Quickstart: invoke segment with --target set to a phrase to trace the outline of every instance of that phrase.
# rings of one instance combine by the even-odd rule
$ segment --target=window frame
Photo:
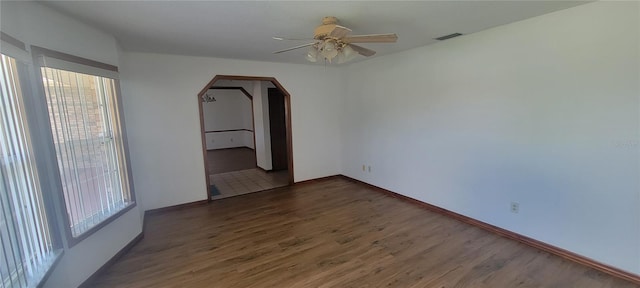
[[[101,222],[78,235],[74,237],[71,227],[71,221],[66,209],[66,200],[64,196],[63,187],[60,171],[57,162],[57,156],[50,123],[49,113],[46,107],[47,101],[45,96],[44,85],[41,80],[43,77],[41,68],[46,66],[41,65],[38,60],[42,56],[72,63],[87,67],[89,69],[94,69],[105,70],[109,73],[118,73],[118,67],[108,64],[60,52],[32,45],[31,50],[34,66],[35,79],[40,81],[37,87],[37,95],[42,98],[40,102],[44,107],[46,112],[44,117],[47,123],[41,123],[42,129],[46,130],[46,144],[48,147],[48,161],[53,164],[51,168],[55,176],[53,178],[55,183],[53,183],[56,204],[59,208],[59,218],[65,237],[67,248],[70,248],[84,240],[132,209],[137,206],[137,202],[132,175],[130,159],[122,99],[122,95],[120,87],[120,82],[118,78],[113,78],[115,94],[113,100],[117,111],[116,120],[120,126],[120,133],[122,138],[124,159],[125,163],[119,164],[126,166],[126,179],[123,179],[128,186],[131,200],[131,203],[119,211],[101,221]],[[83,71],[73,71],[71,72],[87,73]]]
[[[52,258],[50,266],[46,268],[45,272],[31,279],[36,287],[41,287],[51,274],[60,261],[64,252],[64,247],[60,231],[59,218],[59,208],[55,203],[52,191],[47,191],[51,180],[46,164],[43,160],[47,157],[47,153],[41,150],[42,147],[39,140],[43,132],[38,117],[36,94],[35,93],[37,85],[33,74],[34,70],[32,59],[25,43],[1,31],[0,32],[0,40],[2,43],[2,54],[15,59],[18,78],[18,84],[22,92],[22,97],[24,112],[24,117],[29,128],[27,132],[31,140],[24,143],[30,147],[33,158],[35,171],[38,175],[38,183],[33,183],[39,186],[50,236]]]

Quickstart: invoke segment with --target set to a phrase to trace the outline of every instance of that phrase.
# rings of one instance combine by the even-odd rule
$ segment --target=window
[[[135,197],[130,185],[129,165],[125,155],[125,135],[118,102],[117,67],[34,46],[30,46],[0,31],[0,174],[0,288],[39,287],[60,258],[64,247],[69,248],[135,206]],[[29,46],[32,54],[27,52]]]
[[[82,73],[58,68],[66,66],[79,67],[74,63],[68,65],[63,61],[45,59],[41,72],[49,115],[49,119],[65,203],[69,230],[72,237],[76,238],[102,223],[107,219],[133,205],[134,200],[130,191],[129,182],[116,95],[116,81],[111,78]],[[46,67],[51,63],[63,63],[52,67]]]
[[[27,122],[24,101],[18,72],[20,63],[2,53],[0,63],[0,195],[0,287],[32,287],[37,285],[56,258],[56,253],[48,218],[35,164],[31,143],[29,126]]]

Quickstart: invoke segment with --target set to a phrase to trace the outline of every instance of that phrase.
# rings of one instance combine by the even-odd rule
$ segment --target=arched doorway
[[[289,185],[293,184],[294,180],[292,139],[291,126],[291,114],[290,95],[278,81],[272,77],[239,76],[231,75],[216,75],[198,94],[199,111],[201,131],[201,136],[207,188],[207,192],[208,199],[212,199],[212,194],[218,190],[214,183],[216,178],[209,171],[208,157],[210,150],[208,150],[207,135],[211,138],[211,134],[207,134],[204,109],[205,104],[203,98],[209,97],[208,91],[213,91],[210,89],[239,89],[251,100],[252,112],[255,112],[254,108],[254,103],[264,100],[268,102],[258,103],[260,105],[267,105],[265,109],[271,124],[265,124],[267,131],[262,131],[269,135],[270,141],[267,146],[269,151],[263,152],[268,153],[269,162],[266,168],[256,160],[256,167],[264,171],[265,173],[277,170],[282,170],[286,169],[288,175],[286,175]],[[233,85],[226,85],[226,87],[218,87],[216,83],[232,82],[239,83],[246,83],[251,80],[255,83],[266,83],[270,88],[266,88],[262,94],[262,100],[254,98],[249,90],[241,87],[233,87]],[[259,139],[263,139],[260,133],[263,128],[254,126],[253,137],[253,143],[256,155],[259,155],[260,141],[256,141],[256,135],[260,135]],[[262,191],[267,189],[263,189],[251,192]],[[282,118],[276,118],[281,115]]]

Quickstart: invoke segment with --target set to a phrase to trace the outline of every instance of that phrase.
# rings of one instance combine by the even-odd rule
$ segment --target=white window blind
[[[133,199],[130,193],[126,162],[124,158],[123,142],[116,100],[116,88],[114,79],[60,69],[42,66],[41,71],[48,106],[50,122],[70,228],[72,236],[76,237],[132,204]]]
[[[54,259],[53,244],[43,201],[43,197],[30,144],[29,129],[25,115],[23,95],[20,86],[17,64],[15,59],[2,54],[0,64],[0,170],[0,287],[34,287],[52,264]]]

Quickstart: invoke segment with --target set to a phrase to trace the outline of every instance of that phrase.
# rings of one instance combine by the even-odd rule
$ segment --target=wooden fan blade
[[[315,40],[312,38],[293,38],[281,37],[276,36],[272,37],[273,40],[277,40],[282,41],[286,40],[299,41],[308,41]]]
[[[394,32],[389,34],[379,34],[359,35],[355,35],[343,38],[342,40],[347,43],[392,43],[396,42],[398,37]]]
[[[349,44],[349,45],[353,50],[362,55],[366,57],[368,57],[373,56],[376,52],[376,51],[353,44]]]
[[[280,53],[289,51],[306,47],[311,46],[315,44],[315,42],[311,43],[310,43],[297,46],[289,48],[286,49],[273,52],[273,54],[278,54]]]
[[[330,37],[334,37],[335,38],[340,39],[344,37],[349,34],[352,30],[348,28],[339,25],[335,25],[335,27],[329,34]]]

